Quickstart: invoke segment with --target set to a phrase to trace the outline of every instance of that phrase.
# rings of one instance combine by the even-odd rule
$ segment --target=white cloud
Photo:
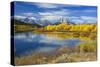
[[[69,20],[76,23],[84,23],[84,20],[79,17],[73,16],[68,17]]]
[[[14,18],[17,19],[22,19],[27,18],[25,16],[17,15],[15,15]]]
[[[69,19],[79,19],[79,17],[73,16],[68,16]]]
[[[40,3],[38,4],[34,4],[40,8],[58,8],[58,6],[54,4],[44,3]]]
[[[65,9],[61,9],[63,10],[57,11],[52,12],[57,15],[69,15],[70,13],[70,11]]]
[[[55,21],[60,19],[61,18],[63,17],[61,16],[55,16],[57,15],[53,16],[54,15],[50,16],[44,16],[40,19],[43,20],[47,20],[52,21],[56,20]]]
[[[69,16],[68,19],[73,22],[80,23],[94,23],[98,20],[97,19],[96,17],[86,16],[77,16],[79,17],[73,16]]]
[[[14,18],[17,19],[24,19],[28,17],[27,16],[15,15]],[[31,19],[37,19],[35,17],[31,16],[29,17],[28,18]]]
[[[82,19],[88,23],[94,23],[98,20],[97,19],[96,17],[85,16],[81,16],[81,20]]]
[[[85,23],[84,22],[84,20],[78,19],[73,19],[71,20],[77,24]]]
[[[96,21],[96,17],[85,16],[81,16],[82,19],[87,20],[95,19]]]
[[[70,11],[65,9],[61,9],[63,10],[56,11],[52,11],[48,12],[50,11],[46,12],[39,12],[40,15],[46,16],[50,15],[49,16],[53,15],[57,15],[62,16],[71,14],[70,13]]]
[[[23,15],[28,16],[33,16],[35,14],[33,13],[23,13]]]
[[[39,12],[40,15],[44,16],[48,16],[49,15],[50,16],[51,15],[52,17],[53,13],[49,12]]]

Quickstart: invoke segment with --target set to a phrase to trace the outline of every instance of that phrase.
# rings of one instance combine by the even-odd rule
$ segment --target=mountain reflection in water
[[[55,51],[57,48],[66,46],[69,47],[74,47],[74,46],[79,44],[80,42],[84,42],[79,39],[81,38],[76,38],[72,36],[71,37],[71,33],[35,33],[29,32],[25,32],[23,33],[15,33],[14,38],[15,43],[15,47],[16,51],[15,49],[15,55],[18,56],[26,54],[34,53],[43,52],[47,52],[47,53]]]

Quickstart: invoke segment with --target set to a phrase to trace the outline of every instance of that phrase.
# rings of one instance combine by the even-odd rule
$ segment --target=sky
[[[97,7],[95,6],[89,6],[77,5],[61,4],[55,4],[45,3],[41,3],[27,2],[15,1],[14,4],[14,9],[15,7],[14,12],[14,17],[18,18],[21,19],[19,18],[25,19],[23,18],[29,17],[30,19],[39,20],[48,20],[52,22],[53,23],[58,21],[62,18],[65,18],[69,21],[79,23],[96,23],[97,21]]]

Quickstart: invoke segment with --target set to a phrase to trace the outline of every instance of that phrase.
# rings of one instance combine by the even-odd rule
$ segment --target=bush
[[[96,50],[96,42],[95,44],[93,43],[86,43],[84,44],[80,44],[79,46],[80,52],[95,52]]]

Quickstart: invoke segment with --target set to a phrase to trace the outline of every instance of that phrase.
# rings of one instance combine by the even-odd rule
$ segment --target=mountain
[[[50,21],[46,20],[39,20],[39,23],[43,26],[52,25],[52,23]]]
[[[75,22],[73,20],[73,22],[66,18],[61,18],[56,21],[52,22],[54,21],[45,20],[39,19],[37,19],[33,17],[22,17],[24,18],[20,17],[13,17],[14,19],[24,23],[27,23],[35,25],[38,27],[40,27],[50,25],[57,25],[62,23],[73,24],[73,25],[76,24],[90,24],[92,23],[87,23],[83,22],[85,23]]]
[[[35,27],[41,27],[41,26],[37,24],[27,23],[17,19],[12,18],[11,21],[12,22],[16,25],[29,25]]]
[[[36,18],[30,17],[18,18],[14,17],[13,19],[19,21],[17,22],[25,23],[32,24],[38,27],[40,27],[50,25],[57,25],[62,23],[73,24],[77,24],[74,22],[70,22],[68,19],[64,18],[65,19],[62,18],[60,19],[56,22],[52,22],[48,20],[43,20],[39,19],[37,20]]]
[[[18,18],[14,17],[12,17],[16,20],[18,20],[22,22],[32,24],[40,26],[45,26],[51,24],[48,20],[37,20],[31,17]]]
[[[70,24],[74,24],[73,25],[77,23],[69,21],[66,23]]]

